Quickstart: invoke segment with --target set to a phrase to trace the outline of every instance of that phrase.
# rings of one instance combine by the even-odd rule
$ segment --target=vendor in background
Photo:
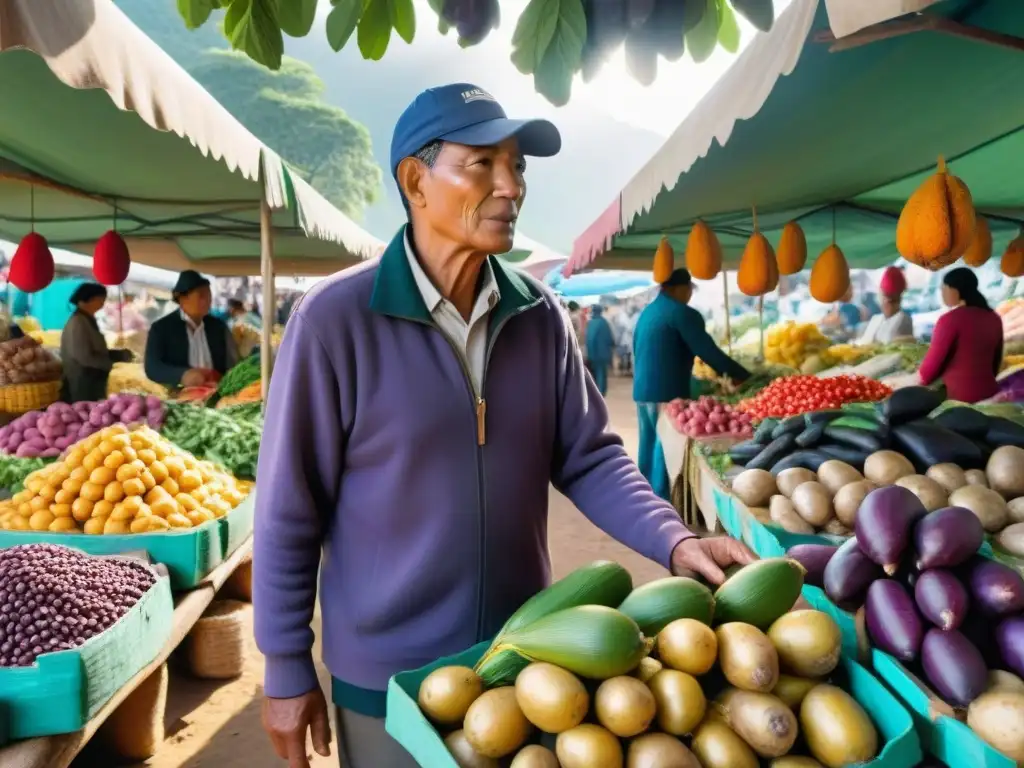
[[[894,266],[886,269],[880,281],[879,290],[881,297],[881,313],[871,317],[862,335],[858,340],[858,344],[888,344],[899,339],[913,338],[913,318],[901,308],[902,296],[908,286],[903,271],[899,268]]]
[[[751,374],[720,349],[706,330],[703,316],[689,305],[693,289],[690,273],[685,269],[676,269],[662,286],[658,296],[641,312],[634,331],[634,400],[637,406],[639,426],[638,464],[641,472],[649,481],[657,494],[666,499],[671,498],[671,483],[656,428],[661,406],[677,398],[688,399],[697,395],[693,388],[692,373],[694,360],[697,356],[718,373],[737,382],[745,381]]]
[[[603,315],[604,309],[599,305],[595,305],[592,310],[592,318],[587,325],[585,343],[591,372],[598,389],[602,396],[607,395],[608,383],[608,374],[613,361],[614,339],[609,321]]]
[[[996,377],[1001,368],[1003,353],[1003,328],[1001,318],[989,305],[979,290],[977,276],[970,268],[960,267],[947,272],[942,279],[941,293],[944,304],[952,309],[940,317],[935,327],[929,349],[919,369],[919,378],[922,385],[928,386],[941,378],[945,386],[948,399],[969,403],[974,403],[990,398],[998,392]]]
[[[63,369],[61,400],[68,403],[102,400],[107,397],[107,383],[113,362],[128,362],[133,358],[129,350],[110,350],[96,320],[96,313],[102,309],[107,299],[107,288],[97,283],[87,282],[78,286],[69,299],[75,310],[67,322],[61,335],[60,350]]]
[[[178,305],[178,310],[153,323],[148,334],[145,353],[145,372],[149,379],[170,387],[198,386],[217,379],[238,362],[239,356],[236,344],[228,327],[224,322],[210,315],[212,296],[209,280],[193,270],[186,270],[180,274],[172,292],[173,299]]]
[[[840,300],[826,316],[818,323],[824,331],[837,340],[846,340],[852,338],[857,328],[864,318],[860,308],[853,301],[853,289],[851,285]]]

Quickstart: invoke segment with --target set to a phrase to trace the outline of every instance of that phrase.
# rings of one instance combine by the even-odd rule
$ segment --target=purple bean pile
[[[41,654],[75,648],[109,628],[130,610],[156,581],[156,574],[141,561],[93,557],[71,548],[48,544],[27,544],[0,551],[0,667],[30,667]]]

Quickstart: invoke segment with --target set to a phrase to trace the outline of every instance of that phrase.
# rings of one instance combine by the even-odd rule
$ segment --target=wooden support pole
[[[731,356],[732,352],[731,327],[729,296],[729,289],[727,271],[723,268],[721,272],[722,276],[723,284],[724,314],[724,325],[728,351]]]
[[[760,358],[763,362],[765,359],[765,342],[764,319],[764,297],[762,294],[758,299],[758,312],[760,336]]]
[[[273,263],[273,244],[272,211],[264,195],[261,200],[260,215],[261,274],[263,303],[260,353],[261,357],[261,385],[264,410],[267,401],[273,364],[272,338],[275,316],[275,301]]]

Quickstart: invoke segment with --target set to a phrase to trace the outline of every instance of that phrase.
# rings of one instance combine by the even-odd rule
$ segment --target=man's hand
[[[264,698],[262,710],[262,724],[270,737],[277,755],[288,762],[288,768],[310,768],[306,750],[306,735],[308,730],[311,735],[313,747],[317,754],[326,757],[330,756],[331,729],[325,697],[318,688],[301,696],[287,699]]]
[[[184,387],[202,386],[206,380],[206,375],[201,369],[190,369],[182,375],[181,384]]]
[[[754,561],[758,558],[748,547],[738,540],[725,536],[716,536],[707,538],[693,537],[686,539],[676,546],[672,553],[671,560],[672,572],[687,571],[695,572],[713,584],[718,585],[725,581],[724,569],[735,564],[745,565]]]

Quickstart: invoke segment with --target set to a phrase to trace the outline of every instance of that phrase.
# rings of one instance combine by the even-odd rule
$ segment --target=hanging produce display
[[[116,230],[112,229],[101,235],[94,248],[92,269],[94,275],[99,283],[109,286],[121,285],[128,278],[131,262],[128,247],[122,236]]]
[[[965,253],[974,236],[976,221],[976,214],[969,189],[961,179],[948,172],[944,158],[940,156],[936,173],[929,177],[913,192],[901,211],[896,230],[896,246],[901,256],[913,264],[935,271],[953,263]]]
[[[833,303],[841,300],[850,289],[850,281],[849,268],[842,250],[833,241],[819,256],[812,267],[809,282],[809,290],[812,297],[816,300],[823,303]]]
[[[1005,275],[1012,278],[1018,278],[1024,276],[1024,234],[1021,234],[1009,243],[1001,258],[1000,265],[1001,272]]]
[[[25,480],[25,488],[8,501],[0,502],[0,529],[18,531],[81,532],[88,534],[127,534],[189,529],[226,515],[246,497],[250,488],[207,461],[200,461],[146,426],[131,430],[121,424],[115,424],[75,443],[63,458],[29,475]]]
[[[768,240],[762,233],[755,231],[746,244],[737,271],[737,282],[739,290],[745,295],[752,297],[761,297],[773,290],[778,286],[779,272],[774,250]]]
[[[33,231],[22,238],[11,261],[8,273],[9,282],[24,293],[36,293],[52,283],[55,273],[55,265],[53,257],[45,237]]]
[[[662,237],[656,249],[653,264],[652,277],[655,283],[661,284],[667,281],[670,277],[674,269],[674,252],[671,245],[666,237]]]
[[[991,258],[993,245],[991,231],[986,218],[977,214],[975,222],[975,230],[970,242],[964,254],[963,258],[966,265],[974,268],[981,267]]]
[[[783,227],[776,256],[780,275],[793,275],[803,270],[807,259],[807,249],[805,233],[799,224],[795,221],[790,221]]]
[[[693,278],[701,280],[711,280],[718,276],[722,268],[722,248],[717,236],[709,226],[699,219],[693,226],[688,238],[685,254],[686,267]]]

